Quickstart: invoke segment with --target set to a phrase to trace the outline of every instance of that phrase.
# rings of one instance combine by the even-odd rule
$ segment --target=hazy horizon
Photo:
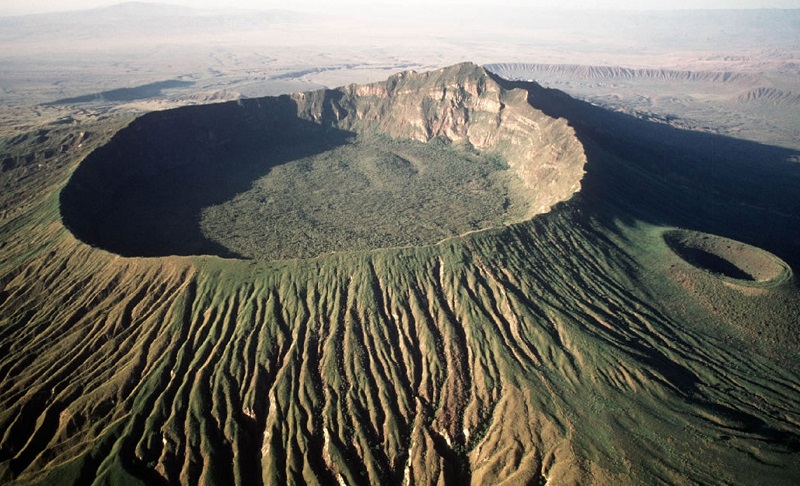
[[[274,9],[323,12],[352,8],[381,10],[392,6],[367,0],[350,0],[327,2],[316,0],[297,0],[288,8],[284,2],[247,0],[236,1],[232,0],[180,0],[123,2],[111,0],[6,0],[0,8],[0,15],[7,16],[82,10],[106,7],[128,3],[142,3],[172,5],[208,9],[250,9],[259,10]],[[800,9],[800,0],[695,0],[677,0],[673,1],[649,0],[638,2],[633,6],[628,2],[620,0],[545,0],[532,5],[522,0],[504,0],[493,5],[494,9],[505,8],[526,7],[530,9],[553,10],[607,10],[640,11],[697,10],[772,9]],[[403,9],[457,6],[481,6],[483,2],[471,1],[439,0],[408,0],[403,3]]]

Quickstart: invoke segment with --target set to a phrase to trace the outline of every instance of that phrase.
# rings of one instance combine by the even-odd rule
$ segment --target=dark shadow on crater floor
[[[64,223],[78,238],[87,243],[124,256],[211,255],[234,258],[242,257],[205,237],[200,228],[201,211],[207,207],[222,203],[249,189],[254,181],[265,175],[275,166],[334,148],[347,142],[353,134],[296,118],[296,103],[287,96],[184,108],[147,114],[137,119],[82,162],[61,194],[61,210]]]
[[[667,243],[678,255],[691,264],[697,267],[712,273],[739,280],[751,281],[755,281],[755,278],[732,263],[719,256],[702,249],[680,244],[681,243],[668,239]]]

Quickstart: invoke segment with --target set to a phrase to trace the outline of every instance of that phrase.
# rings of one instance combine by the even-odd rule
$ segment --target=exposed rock
[[[393,76],[385,82],[362,85],[351,85],[339,89],[296,94],[291,97],[298,102],[298,115],[302,118],[356,132],[380,132],[396,138],[405,138],[426,142],[436,137],[455,143],[466,143],[479,150],[496,152],[503,156],[527,186],[536,188],[532,214],[545,212],[555,203],[566,199],[579,190],[586,158],[582,146],[565,120],[552,118],[533,108],[528,102],[528,93],[522,89],[504,90],[481,66],[465,63],[428,73],[404,72]]]

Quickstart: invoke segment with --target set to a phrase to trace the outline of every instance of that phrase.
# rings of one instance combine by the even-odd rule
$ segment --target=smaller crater
[[[743,283],[775,283],[784,281],[790,274],[789,266],[776,256],[764,250],[744,243],[719,236],[699,232],[683,230],[672,230],[664,233],[664,240],[671,250],[684,260],[695,267],[722,278],[733,280]]]

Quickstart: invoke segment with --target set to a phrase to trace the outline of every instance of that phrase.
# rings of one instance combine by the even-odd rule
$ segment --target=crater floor
[[[275,167],[269,173],[255,181],[250,189],[225,202],[203,209],[200,227],[206,238],[241,256],[258,259],[275,259],[316,256],[334,251],[364,250],[389,247],[432,244],[454,235],[523,220],[529,206],[522,183],[502,159],[436,142],[426,143],[382,137],[359,138],[349,143]]]
[[[664,234],[664,239],[673,251],[689,263],[696,267],[718,276],[744,283],[748,282],[765,284],[785,281],[790,274],[789,266],[777,257],[764,250],[727,238],[695,231],[673,230]]]

